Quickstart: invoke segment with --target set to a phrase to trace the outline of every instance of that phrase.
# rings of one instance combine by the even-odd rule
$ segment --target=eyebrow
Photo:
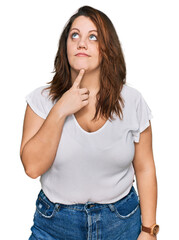
[[[81,31],[77,28],[73,28],[69,31],[71,32],[72,30],[76,30],[80,32]],[[90,30],[89,32],[95,31],[96,32],[98,31],[96,30]]]

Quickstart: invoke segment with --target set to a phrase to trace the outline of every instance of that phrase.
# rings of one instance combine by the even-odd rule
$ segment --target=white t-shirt
[[[134,178],[134,170],[132,162],[134,157],[135,149],[134,142],[139,142],[141,132],[145,130],[149,125],[149,121],[153,117],[151,111],[141,93],[136,89],[125,84],[121,93],[124,100],[125,107],[123,109],[123,121],[114,113],[115,120],[108,120],[99,130],[90,133],[84,130],[78,123],[73,113],[66,117],[55,159],[51,167],[40,178],[41,186],[48,199],[55,203],[70,204],[85,203],[89,201],[103,204],[115,202],[127,195],[132,187]],[[51,109],[54,105],[50,99],[48,94],[49,90],[46,90],[41,94],[42,89],[48,86],[41,86],[29,93],[25,98],[27,102],[36,114],[45,119]]]

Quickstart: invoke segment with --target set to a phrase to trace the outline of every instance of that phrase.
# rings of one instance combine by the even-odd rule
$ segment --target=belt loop
[[[61,207],[59,203],[57,203],[55,204],[55,208],[58,212],[59,211]]]
[[[109,207],[112,212],[116,211],[115,210],[115,208],[113,204],[108,204]]]

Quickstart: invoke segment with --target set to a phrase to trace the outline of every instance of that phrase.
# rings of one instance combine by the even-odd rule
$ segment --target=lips
[[[74,56],[83,57],[89,57],[89,55],[84,53],[78,53]]]

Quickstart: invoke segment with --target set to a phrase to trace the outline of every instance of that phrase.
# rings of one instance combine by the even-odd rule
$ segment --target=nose
[[[79,39],[78,45],[77,48],[79,49],[83,48],[87,49],[88,48],[87,45],[86,41],[82,39]]]

